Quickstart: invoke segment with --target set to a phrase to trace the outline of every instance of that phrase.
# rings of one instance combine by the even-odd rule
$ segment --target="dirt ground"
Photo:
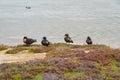
[[[28,53],[28,50],[25,50],[16,54],[6,54],[4,53],[8,50],[3,50],[5,51],[0,51],[0,64],[5,63],[17,63],[15,62],[19,63],[23,63],[30,60],[39,59],[44,59],[46,55],[46,53],[40,53],[32,54]]]

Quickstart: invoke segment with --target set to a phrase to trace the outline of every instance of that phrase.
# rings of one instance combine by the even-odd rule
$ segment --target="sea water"
[[[65,33],[69,33],[75,44],[86,44],[85,39],[86,41],[87,36],[90,36],[92,39],[94,44],[105,44],[112,47],[116,48],[120,48],[120,0],[0,0],[0,44],[13,45],[23,44],[22,40],[23,36],[27,36],[31,38],[37,39],[37,43],[35,44],[40,44],[43,36],[46,36],[50,42],[55,43],[60,42],[64,43],[64,35]],[[25,7],[30,5],[31,9],[26,9]]]

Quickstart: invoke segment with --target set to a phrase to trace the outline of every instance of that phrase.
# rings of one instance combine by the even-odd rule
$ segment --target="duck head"
[[[43,39],[44,40],[48,39],[44,36]]]
[[[23,39],[24,44],[27,40],[27,37],[25,35],[23,38]]]
[[[65,37],[68,37],[69,35],[70,34],[65,34]]]

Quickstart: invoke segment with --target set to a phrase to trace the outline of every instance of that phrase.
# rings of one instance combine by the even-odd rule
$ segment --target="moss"
[[[46,52],[48,51],[42,48],[33,48],[29,50],[29,53],[41,53]]]
[[[15,54],[20,52],[24,50],[28,50],[30,52],[29,50],[31,50],[32,53],[32,50],[37,51],[37,49],[41,47],[40,45],[35,45],[27,46],[23,45],[19,45],[17,46],[13,46],[13,48],[12,49],[7,51],[6,54]]]
[[[23,45],[17,45],[17,47],[38,47],[42,46],[38,44],[34,44],[29,46]]]
[[[16,50],[9,50],[5,53],[8,54],[15,54],[19,52]]]
[[[16,47],[12,49],[7,51],[6,54],[15,54],[20,52],[24,50],[27,50],[27,48],[21,47]]]
[[[72,79],[75,78],[80,77],[84,77],[85,76],[85,72],[66,72],[68,73],[64,73],[64,76]]]
[[[57,53],[61,53],[61,51],[49,51],[49,53],[47,53],[46,57],[47,55],[47,58],[54,56],[57,56],[55,57],[62,55]]]
[[[115,73],[120,75],[120,66],[119,68],[116,64],[112,64],[114,65],[111,65],[111,69],[112,69],[114,73],[115,71]]]
[[[36,75],[34,79],[35,80],[43,80],[43,75],[44,74],[40,73]]]
[[[17,75],[13,75],[13,80],[22,80],[22,75],[20,74],[15,74]]]

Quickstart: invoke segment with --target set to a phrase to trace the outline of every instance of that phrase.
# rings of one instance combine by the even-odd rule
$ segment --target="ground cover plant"
[[[46,58],[41,60],[41,59],[32,60],[28,61],[25,63],[21,64],[13,63],[9,63],[5,64],[5,63],[0,65],[0,79],[3,80],[120,80],[120,49],[113,49],[107,46],[103,45],[75,45],[60,43],[55,43],[57,44],[53,44],[47,47],[41,46],[40,45],[27,47],[25,46],[18,46],[14,48],[13,49],[13,50],[17,48],[17,49],[21,49],[17,51],[28,50],[29,50],[29,53],[37,54],[38,53],[47,53]],[[17,52],[15,53],[17,54]],[[11,53],[12,55],[12,52]]]

